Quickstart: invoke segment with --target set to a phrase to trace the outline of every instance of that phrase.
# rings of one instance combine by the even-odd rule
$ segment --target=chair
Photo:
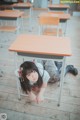
[[[1,22],[0,27],[0,31],[5,32],[13,32],[17,31],[17,30],[16,26],[12,26],[9,24],[10,25],[7,24],[8,22],[9,21],[5,22],[1,21],[0,24]]]
[[[41,16],[39,19],[40,29],[39,30],[39,34],[48,35],[58,36],[62,36],[62,29],[60,29],[60,21],[58,17],[46,16]]]
[[[25,20],[29,18],[30,20],[30,16],[24,12],[22,16],[21,17],[21,27],[23,31],[24,29],[24,23],[23,25],[24,22],[24,18]],[[6,10],[4,11],[11,12],[13,11],[14,12],[21,12],[21,10],[13,9],[15,10]]]
[[[0,31],[5,32],[17,32],[15,33],[19,34],[19,26],[17,26],[17,22],[14,20],[8,20],[4,21],[6,20],[1,20],[0,23]],[[5,10],[3,11],[10,12],[21,12],[18,10]],[[22,22],[22,21],[21,20],[21,22]]]

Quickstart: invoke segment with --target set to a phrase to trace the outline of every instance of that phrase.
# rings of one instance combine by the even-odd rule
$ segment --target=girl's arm
[[[37,103],[38,103],[44,100],[44,93],[47,86],[47,83],[43,83],[42,88],[41,86],[40,91],[38,95],[37,96]]]

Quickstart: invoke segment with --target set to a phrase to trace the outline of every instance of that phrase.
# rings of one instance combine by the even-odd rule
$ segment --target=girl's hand
[[[43,84],[36,98],[37,99],[37,103],[39,103],[43,101],[44,101],[44,94],[47,84]]]
[[[43,102],[44,100],[44,96],[42,95],[38,95],[36,99],[37,99],[37,103]]]
[[[31,92],[29,95],[30,100],[34,102],[37,102],[36,95]]]

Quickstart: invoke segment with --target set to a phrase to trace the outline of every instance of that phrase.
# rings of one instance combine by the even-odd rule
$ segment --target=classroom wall
[[[37,8],[39,7],[40,8],[47,8],[48,4],[48,0],[33,0],[34,2],[33,3],[34,7],[38,7]],[[60,3],[60,0],[52,0],[52,4],[56,4]],[[13,2],[17,2],[17,0],[10,0]],[[28,0],[23,0],[25,2]]]
[[[47,8],[48,6],[48,0],[42,0],[41,3],[41,8]]]
[[[17,2],[17,0],[16,0],[8,0],[6,1]]]
[[[41,8],[41,6],[42,0],[34,0],[33,5],[35,8]]]
[[[36,7],[39,8],[37,7],[42,8],[47,8],[48,4],[48,0],[34,0],[34,4],[33,2],[34,7]],[[52,0],[52,4],[59,4],[60,2],[60,0]]]
[[[59,4],[60,2],[60,0],[52,0],[52,4]]]

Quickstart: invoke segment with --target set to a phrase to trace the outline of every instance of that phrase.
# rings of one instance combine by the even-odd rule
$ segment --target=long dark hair
[[[20,65],[21,78],[20,76],[19,80],[20,78],[20,82],[22,90],[26,92],[26,93],[31,91],[32,86],[38,86],[40,88],[42,84],[43,83],[42,78],[37,67],[34,62],[28,61],[26,61]],[[37,82],[32,85],[31,85],[29,80],[27,79],[26,75],[32,72],[33,70],[37,72],[39,77],[38,78]]]

